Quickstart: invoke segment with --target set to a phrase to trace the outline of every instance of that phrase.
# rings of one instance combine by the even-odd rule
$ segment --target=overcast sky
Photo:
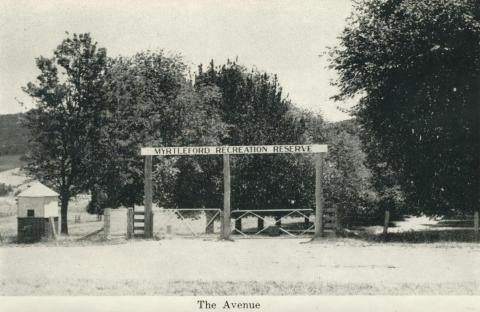
[[[320,112],[329,120],[334,121],[350,118],[337,109],[338,104],[328,99],[337,91],[328,83],[336,74],[327,69],[327,58],[318,56],[328,47],[336,44],[338,35],[345,24],[345,19],[351,11],[351,0],[279,1],[219,1],[208,0],[196,1],[121,1],[117,0],[89,1],[38,1],[0,0],[0,114],[12,113],[26,110],[17,103],[16,98],[27,103],[31,101],[21,92],[21,87],[38,75],[34,59],[40,55],[50,57],[54,49],[65,37],[65,32],[89,32],[101,47],[105,47],[109,56],[131,55],[138,51],[163,49],[181,54],[194,71],[199,63],[207,64],[212,58],[218,64],[224,63],[229,57],[248,67],[255,66],[260,70],[278,74],[279,80],[291,100],[301,107]]]

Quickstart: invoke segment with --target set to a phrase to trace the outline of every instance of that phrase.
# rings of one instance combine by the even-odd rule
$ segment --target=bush
[[[7,184],[1,183],[0,184],[0,196],[7,196],[10,192],[14,191],[13,190],[12,186]]]

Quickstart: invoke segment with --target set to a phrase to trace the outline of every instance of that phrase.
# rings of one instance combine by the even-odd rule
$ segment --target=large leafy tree
[[[112,59],[109,64],[109,72],[105,82],[105,91],[109,108],[109,116],[106,128],[105,145],[109,147],[103,157],[109,164],[102,173],[104,179],[102,188],[106,190],[110,205],[117,206],[121,205],[130,206],[141,203],[143,196],[143,158],[139,153],[142,146],[154,146],[216,145],[224,133],[224,125],[220,120],[216,110],[219,94],[215,88],[208,87],[195,89],[192,82],[187,79],[188,69],[179,56],[165,54],[160,52],[143,52],[130,57]],[[173,157],[159,157],[154,160],[154,199],[158,204],[168,206],[177,206],[175,199],[185,199],[190,192],[202,192],[211,185],[202,180],[192,179],[186,187],[180,175],[189,176],[202,171],[199,160],[191,158],[185,159]],[[185,192],[180,195],[179,190]]]
[[[326,137],[326,141],[329,147],[329,151],[326,158],[325,179],[325,198],[327,205],[336,205],[338,208],[340,221],[343,227],[348,227],[362,223],[372,223],[376,221],[376,216],[378,212],[376,201],[378,195],[374,190],[372,183],[372,173],[365,167],[366,156],[361,147],[361,143],[357,134],[358,128],[354,120],[348,120],[340,122],[326,125],[323,129]]]
[[[91,159],[100,137],[102,121],[105,117],[105,105],[102,88],[106,65],[106,50],[98,47],[89,34],[75,34],[63,41],[54,51],[54,56],[50,58],[40,57],[35,60],[40,73],[35,83],[30,82],[23,90],[35,100],[36,107],[28,112],[25,116],[23,124],[29,131],[29,149],[26,157],[28,164],[26,168],[31,175],[52,186],[59,191],[61,202],[62,232],[68,234],[67,216],[69,199],[77,192],[86,188],[90,180],[89,174],[91,167],[86,159]]]
[[[479,127],[480,106],[480,4],[477,0],[366,0],[358,3],[340,38],[340,45],[333,50],[332,66],[340,74],[337,83],[340,89],[337,100],[359,94],[360,100],[353,112],[362,126],[362,137],[368,152],[380,153],[373,163],[384,164],[384,168],[391,170],[403,189],[408,204],[422,212],[432,215],[442,215],[454,212],[471,212],[479,207],[480,137]],[[381,166],[371,166],[372,170],[381,170]]]
[[[196,87],[215,86],[221,91],[221,101],[218,108],[223,121],[228,125],[228,134],[221,143],[227,145],[299,144],[305,142],[304,133],[306,128],[304,115],[295,110],[291,102],[283,96],[282,90],[275,75],[271,75],[254,70],[250,71],[234,62],[228,61],[226,65],[216,66],[212,62],[205,71],[200,66],[196,81]],[[311,164],[300,156],[288,155],[239,155],[233,157],[232,168],[233,181],[232,188],[232,206],[236,209],[256,209],[305,207],[309,205],[309,197],[303,196],[306,185],[304,170],[311,170]],[[221,169],[217,169],[217,176],[221,177]],[[220,197],[217,205],[221,205]]]

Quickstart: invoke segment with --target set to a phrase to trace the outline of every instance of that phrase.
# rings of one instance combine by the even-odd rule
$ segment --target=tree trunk
[[[264,228],[264,220],[262,218],[258,218],[257,221],[257,232],[263,230]]]
[[[235,229],[239,231],[242,231],[242,225],[241,218],[236,220],[235,221]]]
[[[67,213],[68,211],[69,195],[62,194],[61,197],[61,233],[67,235],[68,235],[68,218],[67,220],[68,215]]]

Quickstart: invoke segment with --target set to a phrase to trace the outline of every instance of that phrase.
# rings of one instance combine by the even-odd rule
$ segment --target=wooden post
[[[148,155],[149,156],[145,156],[145,165],[144,172],[145,170],[144,190],[144,219],[145,217],[144,224],[144,232],[145,238],[151,238],[153,235],[152,222],[151,224],[152,214],[152,156]]]
[[[221,225],[220,223],[220,239],[223,239],[224,233],[225,232],[224,227],[225,229],[224,220],[224,214],[223,209],[221,212],[220,210],[219,216]]]
[[[105,208],[104,211],[104,238],[107,240],[111,239],[110,238],[110,220],[111,208]]]
[[[339,206],[336,204],[334,204],[335,216],[335,232],[339,233],[342,229],[341,228],[340,216],[339,211]]]
[[[150,223],[149,227],[150,231],[149,237],[152,238],[153,238],[153,227],[154,219],[154,215],[153,210],[150,215]]]
[[[57,240],[58,239],[55,225],[54,220],[54,218],[53,217],[49,217],[49,221],[51,228],[52,233],[54,240]]]
[[[224,186],[224,199],[223,216],[222,239],[228,240],[230,236],[231,229],[230,220],[231,209],[230,205],[231,187],[230,180],[231,176],[230,175],[230,161],[229,154],[223,154],[223,164]]]
[[[134,230],[134,209],[132,208],[128,208],[127,213],[127,239],[131,239],[133,238]]]
[[[479,228],[479,211],[478,209],[474,211],[474,227],[475,239],[478,240],[480,239]]]
[[[257,232],[263,230],[264,228],[264,220],[261,218],[257,218]]]
[[[323,156],[320,152],[315,155],[315,202],[316,206],[315,221],[315,232],[314,236],[315,238],[323,236],[323,221],[324,203],[322,182],[323,170]]]
[[[235,221],[235,229],[241,231],[242,231],[242,219],[240,218],[236,220]]]
[[[206,234],[210,234],[214,233],[214,218],[215,212],[209,211],[205,211],[206,225],[205,232]]]
[[[57,230],[58,235],[61,235],[62,233],[62,222],[61,211],[60,206],[61,208],[61,203],[59,199],[58,204],[58,208],[59,206],[58,212],[59,210],[58,219],[58,232]]]
[[[388,227],[390,220],[390,211],[388,207],[387,207],[385,211],[385,215],[383,231],[383,235],[387,235],[388,231]]]
[[[57,228],[57,236],[61,235],[61,214],[59,214]]]

